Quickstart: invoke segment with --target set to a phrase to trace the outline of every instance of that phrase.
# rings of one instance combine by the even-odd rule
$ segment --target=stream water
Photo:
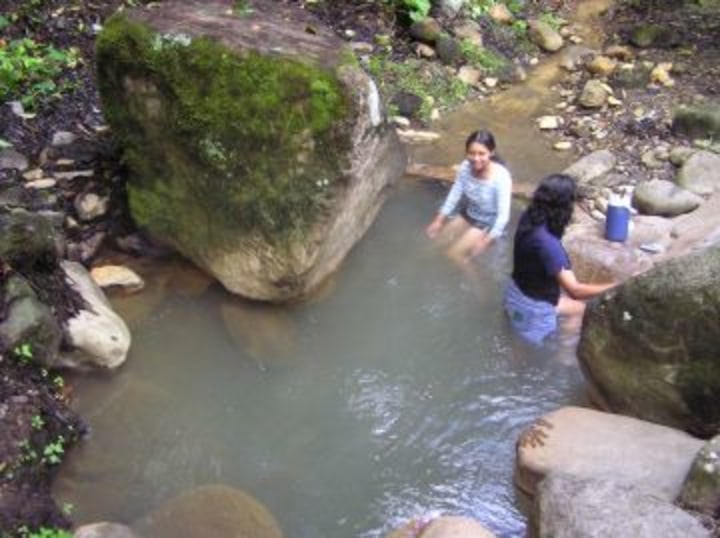
[[[512,482],[515,442],[525,426],[541,415],[562,405],[583,404],[583,384],[571,343],[555,342],[541,348],[529,347],[514,337],[501,310],[502,288],[511,266],[511,233],[474,264],[471,276],[462,272],[429,243],[422,232],[446,193],[446,186],[403,179],[391,195],[378,218],[321,295],[311,302],[282,308],[252,304],[233,297],[180,262],[140,269],[148,284],[140,295],[114,299],[114,306],[132,327],[133,345],[126,365],[110,376],[79,376],[73,379],[75,407],[91,423],[92,435],[71,452],[54,486],[58,501],[73,503],[77,523],[105,520],[131,524],[170,498],[205,484],[220,483],[244,490],[264,504],[276,516],[286,538],[377,538],[412,517],[434,511],[475,517],[500,537],[524,537],[526,524]],[[552,153],[532,125],[534,116],[551,106],[550,86],[558,73],[554,63],[538,68],[528,82],[481,106],[470,104],[433,126],[445,135],[438,144],[410,149],[413,161],[447,165],[461,160],[465,135],[481,126],[492,129],[517,181],[532,181],[567,164],[569,159]],[[610,0],[595,0],[580,4],[601,9]]]
[[[127,363],[116,375],[74,378],[76,408],[91,424],[93,434],[71,453],[55,486],[59,501],[73,503],[78,522],[108,520],[131,523],[172,496],[208,483],[222,483],[247,491],[267,506],[276,516],[287,538],[377,537],[409,517],[435,511],[474,516],[502,537],[523,536],[525,521],[517,506],[512,481],[514,444],[524,426],[548,410],[582,401],[582,382],[571,347],[558,344],[541,349],[525,346],[512,335],[500,308],[501,287],[510,267],[510,239],[504,239],[476,265],[473,279],[464,274],[426,241],[421,231],[446,190],[436,185],[405,182],[395,191],[366,237],[353,251],[323,299],[287,308],[264,307],[240,301],[214,286],[188,294],[187,278],[169,278],[162,286],[150,275],[149,286],[162,287],[162,298],[148,289],[146,301],[138,297],[115,301],[116,309],[133,322],[133,348]]]

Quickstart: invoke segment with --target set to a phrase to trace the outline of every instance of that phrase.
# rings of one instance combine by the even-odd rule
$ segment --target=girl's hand
[[[434,239],[439,233],[443,226],[443,220],[439,219],[440,218],[435,218],[426,229],[426,234],[430,239]]]

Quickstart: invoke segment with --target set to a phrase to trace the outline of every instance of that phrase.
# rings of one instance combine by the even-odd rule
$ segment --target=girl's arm
[[[509,172],[503,167],[501,167],[502,173],[497,179],[497,191],[496,196],[497,212],[497,216],[493,225],[489,232],[489,238],[495,239],[501,236],[510,218],[510,211],[512,192],[512,181]],[[493,166],[503,166],[495,164]]]
[[[439,211],[426,229],[426,233],[428,237],[433,238],[439,233],[448,217],[456,208],[462,196],[463,190],[462,172],[465,162],[458,171],[454,182],[444,202]]]
[[[598,283],[591,284],[578,281],[574,273],[571,269],[562,269],[557,275],[557,279],[562,289],[568,293],[573,298],[577,300],[583,300],[592,298],[616,286],[616,282]]]

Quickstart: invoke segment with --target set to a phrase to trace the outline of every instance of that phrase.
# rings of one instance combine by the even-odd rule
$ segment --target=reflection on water
[[[187,294],[167,280],[160,298],[151,289],[145,292],[153,303],[134,328],[132,353],[123,369],[114,375],[74,379],[77,408],[91,422],[92,436],[71,454],[55,486],[59,501],[74,503],[77,522],[109,520],[131,524],[171,497],[208,483],[222,483],[249,492],[271,510],[288,538],[378,537],[412,516],[432,511],[474,516],[501,537],[524,536],[525,522],[517,508],[512,482],[515,440],[524,426],[546,411],[582,400],[580,376],[572,354],[565,348],[538,350],[519,343],[509,331],[501,309],[502,284],[510,267],[510,241],[506,238],[476,264],[477,278],[468,279],[426,241],[422,231],[445,191],[435,186],[404,183],[387,203],[374,226],[347,259],[330,293],[314,302],[283,308],[247,304],[213,285],[201,294]]]

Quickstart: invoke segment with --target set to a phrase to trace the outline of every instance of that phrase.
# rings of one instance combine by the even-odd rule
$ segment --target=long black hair
[[[495,153],[496,145],[494,135],[488,130],[481,129],[471,133],[466,139],[465,148],[467,153],[472,143],[478,143],[485,146],[492,154],[490,158],[493,161],[505,166],[506,162],[499,155]]]
[[[548,231],[558,238],[562,237],[571,219],[574,207],[576,184],[573,178],[564,174],[551,174],[541,180],[533,195],[531,202],[526,211],[526,216],[522,220],[518,231],[522,232],[543,224],[547,227]]]

